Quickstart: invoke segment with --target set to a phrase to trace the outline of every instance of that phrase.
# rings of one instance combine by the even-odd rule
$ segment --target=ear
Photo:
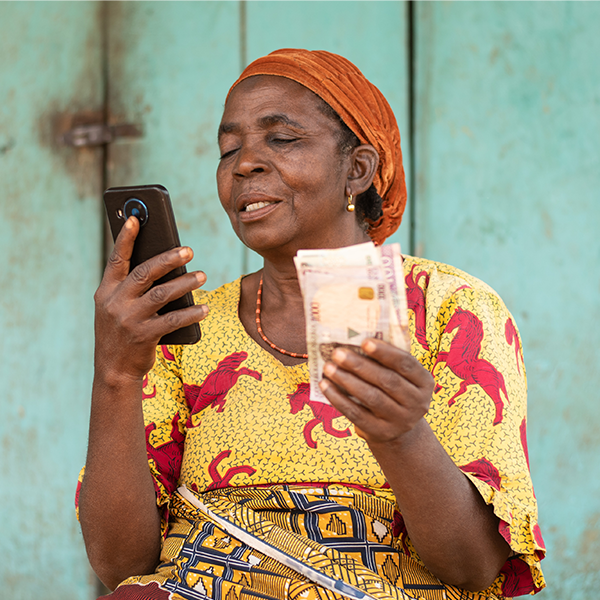
[[[369,189],[375,176],[379,162],[379,157],[378,153],[372,145],[364,144],[353,149],[350,155],[350,171],[348,175],[346,187],[346,196],[351,194],[355,197]]]

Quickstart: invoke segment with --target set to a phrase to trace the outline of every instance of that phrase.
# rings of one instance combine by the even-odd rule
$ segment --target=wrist
[[[150,356],[149,360],[139,360],[139,354],[135,350],[125,357],[122,353],[116,353],[106,349],[96,346],[94,354],[94,379],[104,383],[109,386],[136,385],[140,384],[152,368],[155,356],[154,351]]]
[[[108,367],[100,367],[95,364],[93,384],[95,389],[101,388],[108,391],[120,393],[124,392],[141,391],[145,375],[141,375],[129,373],[117,367],[112,368]]]
[[[397,456],[401,453],[410,452],[414,447],[419,445],[428,433],[432,433],[429,425],[423,416],[415,424],[411,429],[403,433],[392,439],[379,442],[375,440],[367,440],[369,447],[375,456],[377,456],[382,453],[388,455]]]

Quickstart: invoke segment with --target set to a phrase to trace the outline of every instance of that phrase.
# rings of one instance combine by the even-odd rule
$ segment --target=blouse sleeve
[[[165,525],[170,498],[177,487],[181,468],[187,424],[190,412],[185,397],[184,389],[179,370],[181,346],[158,346],[154,367],[144,380],[143,397],[143,408],[147,451],[149,467],[154,480],[157,506],[164,509]]]
[[[488,286],[470,276],[462,277],[437,271],[423,272],[420,281],[415,278],[415,267],[410,273],[414,295],[417,290],[420,301],[408,306],[413,309],[411,328],[413,332],[411,350],[434,376],[436,383],[430,411],[426,417],[437,437],[454,462],[469,479],[499,519],[499,531],[513,551],[489,591],[501,597],[509,597],[537,592],[546,586],[539,563],[546,553],[538,522],[537,505],[529,470],[526,436],[526,407],[527,385],[520,338],[513,318],[498,295]]]
[[[186,425],[190,412],[185,397],[184,388],[179,373],[179,360],[180,346],[157,346],[156,360],[153,368],[143,380],[143,409],[148,463],[154,482],[157,506],[162,510],[162,534],[166,533],[169,503],[171,495],[177,487],[181,468],[186,430]],[[76,492],[75,502],[77,518],[79,518],[79,494],[85,473],[85,466],[80,472]]]

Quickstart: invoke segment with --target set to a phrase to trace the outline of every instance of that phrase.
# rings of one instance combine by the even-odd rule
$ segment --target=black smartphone
[[[130,270],[154,256],[181,245],[179,238],[169,194],[166,188],[160,184],[126,187],[111,187],[104,192],[104,202],[113,238],[115,240],[126,221],[130,216],[135,216],[140,224],[140,230],[135,242],[131,259]],[[160,339],[159,344],[194,344],[200,340],[201,334],[199,324],[195,323],[165,335]],[[161,314],[195,305],[192,294],[187,292],[184,296],[167,304],[157,312]],[[186,268],[183,266],[172,271],[155,282],[153,286],[159,285],[186,273]]]

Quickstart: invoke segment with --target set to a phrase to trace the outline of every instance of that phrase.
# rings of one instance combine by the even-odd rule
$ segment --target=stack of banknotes
[[[370,242],[337,249],[318,249],[298,251],[295,261],[304,302],[308,359],[310,374],[310,400],[329,403],[321,391],[318,384],[323,375],[323,367],[336,347],[350,348],[361,353],[360,344],[367,338],[381,339],[405,350],[409,350],[407,305],[400,244],[390,244],[378,247]]]

